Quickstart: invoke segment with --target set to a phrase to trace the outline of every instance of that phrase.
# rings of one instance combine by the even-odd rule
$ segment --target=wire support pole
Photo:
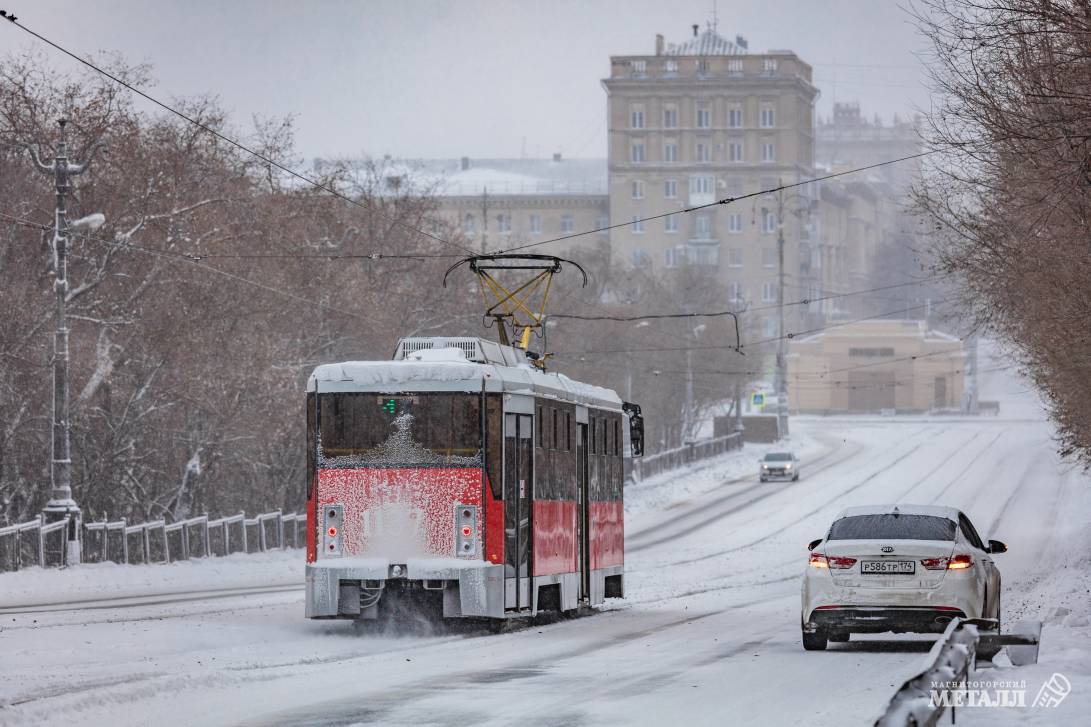
[[[54,158],[49,164],[40,157],[35,147],[27,146],[38,170],[53,176],[55,191],[55,217],[52,241],[56,329],[54,335],[53,364],[51,368],[53,390],[51,454],[51,496],[43,511],[46,521],[54,523],[69,517],[67,548],[68,564],[80,562],[79,536],[81,527],[81,510],[73,498],[72,487],[72,465],[70,444],[69,379],[69,330],[67,326],[66,307],[69,286],[67,273],[69,225],[67,214],[67,198],[70,188],[70,178],[79,175],[89,168],[91,160],[102,144],[96,143],[90,148],[87,161],[80,163],[70,161],[67,148],[66,131],[67,119],[58,120],[59,138],[54,149]]]

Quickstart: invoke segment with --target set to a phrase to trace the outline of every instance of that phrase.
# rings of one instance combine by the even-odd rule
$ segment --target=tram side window
[[[486,473],[493,497],[499,501],[503,496],[503,473],[502,466],[503,444],[503,427],[504,417],[502,409],[502,401],[499,395],[488,395],[486,399]]]
[[[543,447],[543,435],[545,420],[544,422],[543,407],[538,405],[537,410],[537,433],[537,441],[536,445],[538,449]]]
[[[572,448],[571,443],[571,412],[565,410],[564,417],[564,435],[565,451],[571,451]]]

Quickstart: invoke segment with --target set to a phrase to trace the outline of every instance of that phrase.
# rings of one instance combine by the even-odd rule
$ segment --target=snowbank
[[[0,574],[0,608],[83,600],[93,600],[145,595],[155,595],[200,590],[304,584],[304,554],[302,549],[249,554],[236,553],[226,557],[201,558],[167,564],[129,565],[110,563],[85,564],[75,567],[56,569],[29,568],[16,572]]]

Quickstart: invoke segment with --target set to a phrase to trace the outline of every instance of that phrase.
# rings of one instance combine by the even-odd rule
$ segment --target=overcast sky
[[[609,70],[609,56],[654,52],[654,34],[663,33],[668,43],[685,41],[692,25],[712,18],[713,0],[418,0],[154,0],[4,0],[3,7],[16,12],[22,23],[75,52],[120,51],[130,62],[151,62],[158,81],[154,96],[216,95],[240,124],[254,115],[297,115],[297,148],[305,156],[381,154],[408,157],[546,156],[557,150],[570,157],[605,157],[605,95],[600,82]],[[834,100],[859,100],[866,115],[890,116],[929,106],[918,54],[924,47],[901,3],[893,0],[718,0],[718,31],[727,38],[746,36],[751,52],[790,48],[815,67],[819,114],[828,115]],[[0,27],[0,53],[41,46],[13,27]],[[71,67],[56,51],[45,51],[59,67]]]

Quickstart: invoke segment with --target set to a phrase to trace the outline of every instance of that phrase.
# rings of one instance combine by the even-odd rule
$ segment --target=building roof
[[[608,167],[606,159],[563,159],[558,155],[551,159],[440,159],[420,160],[418,173],[428,177],[435,187],[436,195],[449,197],[480,196],[487,190],[489,195],[578,196],[600,196],[608,194]]]
[[[713,28],[710,27],[685,43],[668,45],[665,50],[664,55],[693,56],[722,55],[738,55],[746,52],[738,46],[717,34]]]

